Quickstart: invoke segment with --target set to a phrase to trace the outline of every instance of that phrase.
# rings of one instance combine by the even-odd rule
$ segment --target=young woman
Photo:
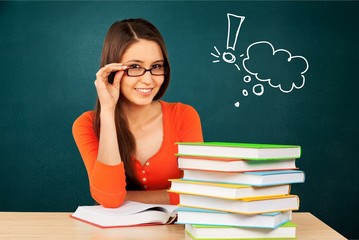
[[[115,22],[107,32],[102,52],[101,67],[96,75],[95,85],[98,97],[96,110],[83,113],[73,124],[73,135],[85,165],[89,179],[91,195],[97,202],[105,207],[118,207],[126,200],[130,200],[151,203],[178,203],[178,196],[166,192],[170,185],[168,179],[181,177],[181,172],[178,168],[176,155],[177,149],[175,142],[192,141],[203,141],[201,124],[199,116],[193,107],[180,103],[170,103],[159,100],[164,94],[169,84],[170,78],[170,68],[167,51],[162,36],[155,26],[143,19],[128,19],[121,21]]]

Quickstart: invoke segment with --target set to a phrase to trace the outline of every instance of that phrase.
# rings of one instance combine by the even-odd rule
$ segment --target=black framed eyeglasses
[[[169,67],[167,66],[155,66],[149,69],[143,68],[142,67],[128,68],[124,70],[127,75],[128,76],[133,77],[137,77],[142,76],[148,71],[154,76],[162,76],[168,73]]]

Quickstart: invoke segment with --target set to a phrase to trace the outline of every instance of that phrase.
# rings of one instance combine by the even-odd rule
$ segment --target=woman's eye
[[[157,68],[161,68],[164,66],[161,64],[156,64],[152,65],[152,68],[156,69]]]
[[[130,68],[139,68],[142,67],[137,64],[133,64],[128,67]]]

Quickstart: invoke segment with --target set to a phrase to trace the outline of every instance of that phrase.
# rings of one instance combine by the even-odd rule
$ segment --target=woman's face
[[[161,86],[164,81],[164,75],[156,76],[152,75],[150,71],[146,71],[144,75],[135,77],[129,76],[125,73],[122,78],[120,84],[121,98],[125,100],[128,104],[129,103],[142,106],[150,104],[155,96],[159,90]],[[120,62],[130,68],[143,68],[148,69],[162,67],[164,64],[164,59],[161,48],[156,42],[142,39],[139,40],[128,47],[122,56]]]

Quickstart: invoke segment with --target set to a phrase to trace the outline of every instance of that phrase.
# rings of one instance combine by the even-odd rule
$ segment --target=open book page
[[[175,211],[178,206],[173,205],[157,204],[146,204],[138,202],[127,201],[118,208],[105,208],[101,205],[93,206],[82,206],[78,207],[76,211],[70,217],[101,227],[114,227],[151,224],[167,224],[171,223],[175,220],[176,216],[176,211]]]
[[[104,213],[107,212],[110,214],[127,215],[129,215],[145,211],[154,208],[163,209],[161,210],[171,214],[175,209],[179,207],[175,205],[157,204],[149,204],[131,201],[126,201],[118,208],[103,208],[104,207],[100,206],[97,207],[101,208]]]

